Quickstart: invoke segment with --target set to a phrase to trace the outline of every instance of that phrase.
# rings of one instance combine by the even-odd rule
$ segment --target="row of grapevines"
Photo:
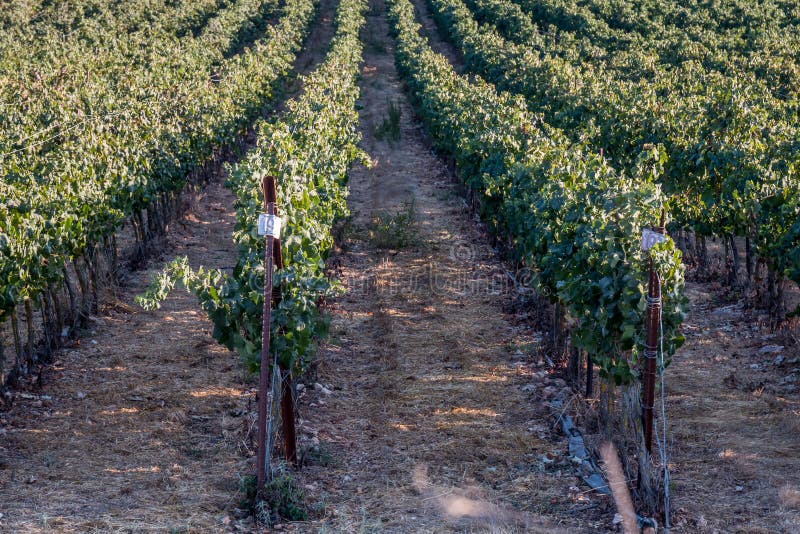
[[[663,147],[664,183],[679,221],[706,235],[750,235],[756,238],[757,251],[780,273],[792,270],[791,249],[783,247],[800,212],[798,206],[789,204],[800,181],[796,165],[798,130],[790,119],[797,104],[787,105],[772,98],[759,81],[734,79],[715,72],[687,69],[664,71],[658,80],[629,81],[616,79],[600,65],[574,64],[567,59],[544,55],[503,39],[492,26],[479,26],[461,0],[430,0],[435,16],[457,44],[463,48],[467,66],[505,89],[525,95],[531,109],[542,111],[549,122],[568,131],[573,139],[587,142],[597,150],[602,149],[615,167],[629,172],[637,166],[638,155],[653,143]]]
[[[82,25],[66,36],[53,27],[21,33],[5,44],[8,57],[3,59],[6,74],[0,77],[0,100],[9,105],[9,110],[0,120],[0,150],[7,152],[23,146],[28,149],[11,155],[38,157],[57,148],[63,137],[57,137],[43,144],[32,144],[37,133],[84,117],[101,102],[119,100],[121,104],[129,103],[119,95],[122,89],[133,89],[139,78],[150,76],[148,82],[161,90],[171,90],[177,81],[186,82],[193,76],[206,83],[213,66],[217,68],[228,52],[238,48],[240,39],[263,27],[277,8],[277,0],[238,0],[209,18],[197,36],[177,37],[174,28],[155,23],[131,32],[125,21],[118,21],[118,27],[108,28],[103,25]],[[169,10],[164,13],[164,23],[186,12],[194,13],[196,9],[189,5],[179,11]]]
[[[800,12],[793,3],[770,0],[755,2],[744,0],[727,0],[716,2],[693,1],[689,2],[644,0],[635,4],[625,3],[620,0],[599,1],[587,0],[572,3],[575,9],[583,11],[588,19],[593,19],[606,24],[612,29],[661,40],[683,34],[688,38],[703,45],[709,44],[714,47],[722,46],[737,51],[757,51],[771,38],[788,36],[800,22]]]
[[[688,133],[687,138],[702,137],[677,154],[695,165],[683,182],[672,180],[666,184],[679,192],[674,206],[687,212],[684,220],[703,233],[746,235],[755,239],[759,252],[776,272],[800,283],[798,246],[800,229],[800,194],[798,190],[798,132],[800,67],[796,58],[800,12],[786,4],[767,2],[754,6],[743,0],[731,0],[720,5],[653,2],[645,1],[618,11],[610,6],[619,2],[581,2],[513,0],[530,11],[536,24],[558,28],[558,38],[549,43],[549,50],[586,47],[587,39],[606,47],[601,53],[583,57],[580,61],[640,72],[650,71],[650,78],[661,81],[654,94],[678,96],[656,111],[665,116],[660,122],[672,122],[674,131]],[[519,12],[506,7],[501,14],[494,6],[488,10],[475,9],[481,21],[480,10],[507,37],[526,45],[506,27],[525,23]],[[656,50],[657,56],[644,60],[638,54],[642,49]],[[629,9],[639,12],[638,23],[629,28]],[[695,64],[711,74],[694,79]],[[628,52],[616,45],[624,41],[635,43]],[[722,76],[732,79],[715,87],[714,82]],[[694,197],[685,193],[691,188],[703,191]],[[633,114],[641,102],[630,98]],[[691,126],[701,121],[706,123],[705,131]],[[507,0],[491,0],[487,3],[508,5]],[[602,77],[612,79],[607,70]],[[616,107],[624,107],[622,97]]]
[[[586,350],[604,373],[618,383],[627,383],[634,377],[638,346],[642,344],[647,258],[638,247],[641,229],[656,222],[665,198],[653,180],[653,160],[641,156],[635,176],[616,172],[604,159],[569,141],[562,132],[549,126],[529,111],[522,100],[500,92],[479,78],[473,82],[456,74],[445,58],[434,53],[421,35],[409,0],[390,1],[390,22],[397,36],[396,59],[437,147],[453,155],[462,180],[483,196],[484,216],[494,224],[495,230],[509,240],[517,257],[535,270],[538,289],[563,306],[574,319],[573,337],[575,345]],[[652,252],[664,283],[664,325],[667,350],[672,353],[683,340],[675,331],[682,319],[683,287],[680,255],[669,240]]]
[[[605,62],[620,63],[618,55],[632,54],[648,56],[653,63],[680,66],[688,62],[697,62],[707,70],[717,70],[729,75],[752,71],[765,80],[775,96],[787,99],[798,95],[798,65],[794,52],[800,42],[798,31],[800,20],[797,12],[792,13],[775,4],[764,2],[755,7],[747,0],[733,0],[717,6],[698,2],[688,7],[685,2],[639,2],[621,7],[622,2],[576,2],[572,0],[512,0],[529,14],[541,31],[557,35],[557,42],[568,41],[584,50],[588,59],[602,57]]]
[[[187,174],[210,159],[217,147],[233,142],[271,99],[277,83],[288,74],[314,12],[314,0],[289,0],[281,10],[281,20],[247,50],[226,59],[221,49],[229,44],[245,22],[262,9],[263,2],[243,0],[231,7],[242,15],[230,16],[226,10],[217,17],[226,24],[215,26],[210,21],[206,32],[196,38],[190,34],[164,50],[170,54],[154,53],[147,65],[127,71],[113,51],[104,56],[113,67],[111,75],[94,77],[82,87],[80,72],[73,72],[70,81],[75,95],[56,94],[66,99],[80,127],[72,131],[67,127],[56,144],[46,150],[15,150],[0,157],[0,194],[4,199],[0,209],[0,320],[4,320],[21,300],[32,299],[47,286],[62,282],[64,262],[79,256],[114,232],[126,218],[141,211],[165,192],[176,191],[185,186]],[[26,97],[20,107],[36,111],[45,110],[47,105]],[[219,63],[217,79],[209,78],[209,67],[215,62]],[[58,84],[52,83],[54,93],[59,93]]]
[[[266,122],[260,128],[257,147],[249,152],[243,161],[232,167],[227,185],[237,194],[234,238],[240,255],[231,275],[218,270],[191,270],[186,258],[177,258],[157,277],[139,303],[148,308],[156,307],[179,282],[197,296],[214,324],[214,337],[227,347],[238,352],[252,370],[260,366],[265,242],[256,232],[257,215],[264,210],[261,186],[263,176],[274,176],[277,182],[278,204],[285,225],[281,243],[285,267],[273,275],[274,286],[280,288],[282,299],[272,315],[271,336],[282,368],[300,372],[313,356],[316,342],[327,330],[327,320],[318,309],[320,298],[329,294],[333,287],[324,270],[325,261],[333,243],[330,231],[335,220],[346,215],[346,180],[348,167],[357,159],[366,160],[366,156],[357,147],[360,138],[356,105],[359,94],[357,83],[362,47],[358,33],[364,22],[365,0],[341,0],[336,17],[336,33],[323,63],[303,80],[304,93],[287,104],[287,111],[273,122]]]
[[[13,0],[15,9],[8,9],[3,12],[9,18],[0,37],[0,42],[25,41],[31,51],[43,45],[34,39],[37,35],[46,39],[58,34],[63,46],[70,46],[77,40],[91,41],[98,45],[106,43],[108,38],[115,39],[147,28],[156,34],[163,29],[171,29],[176,32],[192,31],[192,25],[199,25],[228,5],[228,0],[202,0],[194,3],[183,0],[168,1],[160,0],[146,0],[135,2],[109,2],[101,0],[78,0],[71,2],[48,2],[43,5],[25,7],[25,2]],[[0,18],[0,26],[4,19]]]
[[[4,31],[10,28],[21,26],[28,23],[37,11],[41,9],[41,0],[2,0],[0,3],[0,31]]]

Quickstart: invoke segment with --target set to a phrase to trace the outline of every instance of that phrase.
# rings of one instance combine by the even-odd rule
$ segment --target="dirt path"
[[[514,531],[553,531],[553,523],[542,529],[554,501],[562,504],[576,480],[567,469],[560,473],[542,473],[540,456],[560,447],[551,440],[545,407],[527,391],[535,368],[518,347],[533,347],[533,333],[515,324],[505,310],[512,296],[505,271],[465,205],[449,171],[429,147],[405,97],[394,66],[382,0],[373,1],[365,32],[365,64],[363,68],[361,126],[364,147],[373,158],[373,169],[356,168],[351,175],[349,205],[354,218],[345,233],[345,248],[330,261],[347,291],[332,304],[332,341],[321,352],[316,388],[306,388],[301,399],[303,437],[314,459],[299,473],[308,500],[321,518],[297,527],[302,531],[369,532],[422,532],[498,528]],[[386,233],[375,227],[374,221],[389,222],[389,214],[406,212],[413,205],[415,225],[397,219]],[[400,109],[399,140],[381,139],[388,128],[390,106]],[[406,235],[415,244],[379,248]]]
[[[130,273],[116,295],[107,297],[84,339],[57,355],[55,364],[43,374],[41,387],[18,396],[12,409],[0,415],[0,532],[223,532],[244,524],[237,519],[239,476],[253,471],[254,389],[239,365],[237,356],[218,345],[210,335],[211,325],[193,297],[179,290],[173,293],[158,312],[146,313],[134,303],[134,296],[144,290],[152,274],[175,255],[187,255],[192,266],[232,269],[237,257],[231,237],[234,222],[233,195],[221,185],[225,177],[217,175],[198,197],[187,215],[169,229],[163,255],[150,261],[148,268]],[[321,0],[318,16],[304,50],[297,58],[295,72],[308,73],[322,59],[333,32],[335,0]],[[302,89],[295,81],[285,90],[288,98]]]
[[[235,356],[220,348],[209,334],[210,326],[192,297],[182,292],[174,293],[158,313],[145,313],[133,303],[133,296],[144,289],[152,270],[134,272],[116,300],[107,299],[88,336],[73,348],[63,350],[52,369],[46,373],[42,390],[30,392],[36,397],[19,401],[4,417],[5,443],[2,524],[9,532],[64,531],[112,531],[118,529],[180,529],[200,524],[219,524],[237,489],[236,473],[243,471],[240,443],[248,396]],[[173,228],[168,237],[168,259],[177,254],[186,254],[194,266],[230,267],[235,257],[230,235],[233,228],[230,193],[217,183],[209,185],[191,214]]]
[[[727,304],[716,299],[709,284],[689,284],[687,293],[691,300],[692,310],[683,328],[688,340],[667,372],[668,414],[673,442],[673,471],[676,532],[798,532],[800,528],[800,477],[797,460],[800,449],[800,397],[798,393],[800,362],[798,347],[780,349],[780,340],[760,331],[755,320],[739,305]]]

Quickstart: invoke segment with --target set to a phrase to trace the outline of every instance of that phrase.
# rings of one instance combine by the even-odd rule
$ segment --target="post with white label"
[[[654,412],[656,368],[661,310],[661,286],[658,274],[655,270],[652,257],[650,261],[645,327],[646,332],[642,397],[642,420],[645,446],[648,452],[652,452],[653,422]],[[665,241],[665,210],[662,209],[659,226],[652,230],[644,229],[642,239],[642,248],[646,253],[653,245]]]
[[[266,236],[262,336],[262,341],[258,406],[258,441],[257,474],[258,494],[261,495],[266,480],[267,456],[270,452],[267,448],[267,421],[269,414],[268,400],[270,379],[270,333],[271,313],[273,302],[280,299],[280,293],[274,291],[272,278],[274,269],[283,269],[283,263],[280,242],[281,219],[278,217],[276,185],[273,177],[269,176],[264,178],[262,185],[266,214],[260,214],[258,221],[258,236]]]

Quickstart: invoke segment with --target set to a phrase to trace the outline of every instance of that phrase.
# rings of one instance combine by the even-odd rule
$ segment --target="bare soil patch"
[[[667,412],[672,441],[673,483],[673,501],[677,510],[675,521],[677,532],[797,532],[800,528],[800,509],[796,496],[800,486],[797,455],[800,447],[800,349],[784,345],[780,338],[763,331],[755,318],[739,304],[720,301],[709,284],[693,284],[687,286],[692,308],[683,329],[687,337],[686,346],[679,351],[667,372]]]
[[[11,532],[93,532],[178,530],[225,525],[226,510],[235,504],[238,474],[244,472],[247,455],[247,407],[251,394],[239,368],[236,356],[217,345],[209,333],[210,325],[192,297],[182,292],[175,293],[157,313],[143,312],[132,300],[145,287],[152,269],[134,272],[115,299],[106,299],[87,336],[74,346],[62,351],[45,375],[42,388],[28,392],[29,398],[19,398],[9,412],[1,414],[3,436],[2,529]],[[172,229],[168,237],[169,256],[186,254],[193,265],[230,268],[235,257],[230,235],[233,223],[230,192],[213,183],[203,193],[193,211]]]

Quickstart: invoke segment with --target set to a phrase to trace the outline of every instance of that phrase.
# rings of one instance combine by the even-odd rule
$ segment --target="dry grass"
[[[48,532],[211,531],[227,529],[228,514],[235,505],[239,474],[247,472],[248,457],[239,453],[250,392],[238,368],[237,357],[220,348],[209,335],[210,324],[198,310],[193,298],[181,293],[174,295],[158,313],[145,313],[133,304],[133,295],[144,288],[150,271],[132,273],[127,287],[104,307],[85,338],[76,346],[59,353],[55,365],[45,374],[44,389],[30,392],[50,399],[19,401],[4,417],[4,446],[7,450],[2,487],[2,530],[12,532]],[[232,200],[219,185],[211,185],[196,207],[190,223],[180,232],[170,233],[170,253],[187,254],[193,264],[228,267],[234,254],[229,236],[232,226],[232,212],[212,207]]]
[[[625,534],[636,534],[639,530],[636,518],[636,514],[628,486],[616,448],[611,443],[607,442],[600,446],[600,452],[603,462],[603,466],[609,486],[613,494],[614,501],[622,520],[621,522]]]
[[[800,527],[795,488],[800,486],[796,451],[800,449],[800,435],[796,431],[800,417],[800,395],[780,390],[780,381],[792,367],[773,365],[774,355],[761,355],[758,348],[774,342],[746,317],[713,312],[720,306],[703,285],[690,284],[689,291],[693,306],[686,327],[688,341],[668,371],[668,417],[673,440],[672,471],[675,532],[796,532]],[[793,349],[787,348],[786,357],[791,358]]]

